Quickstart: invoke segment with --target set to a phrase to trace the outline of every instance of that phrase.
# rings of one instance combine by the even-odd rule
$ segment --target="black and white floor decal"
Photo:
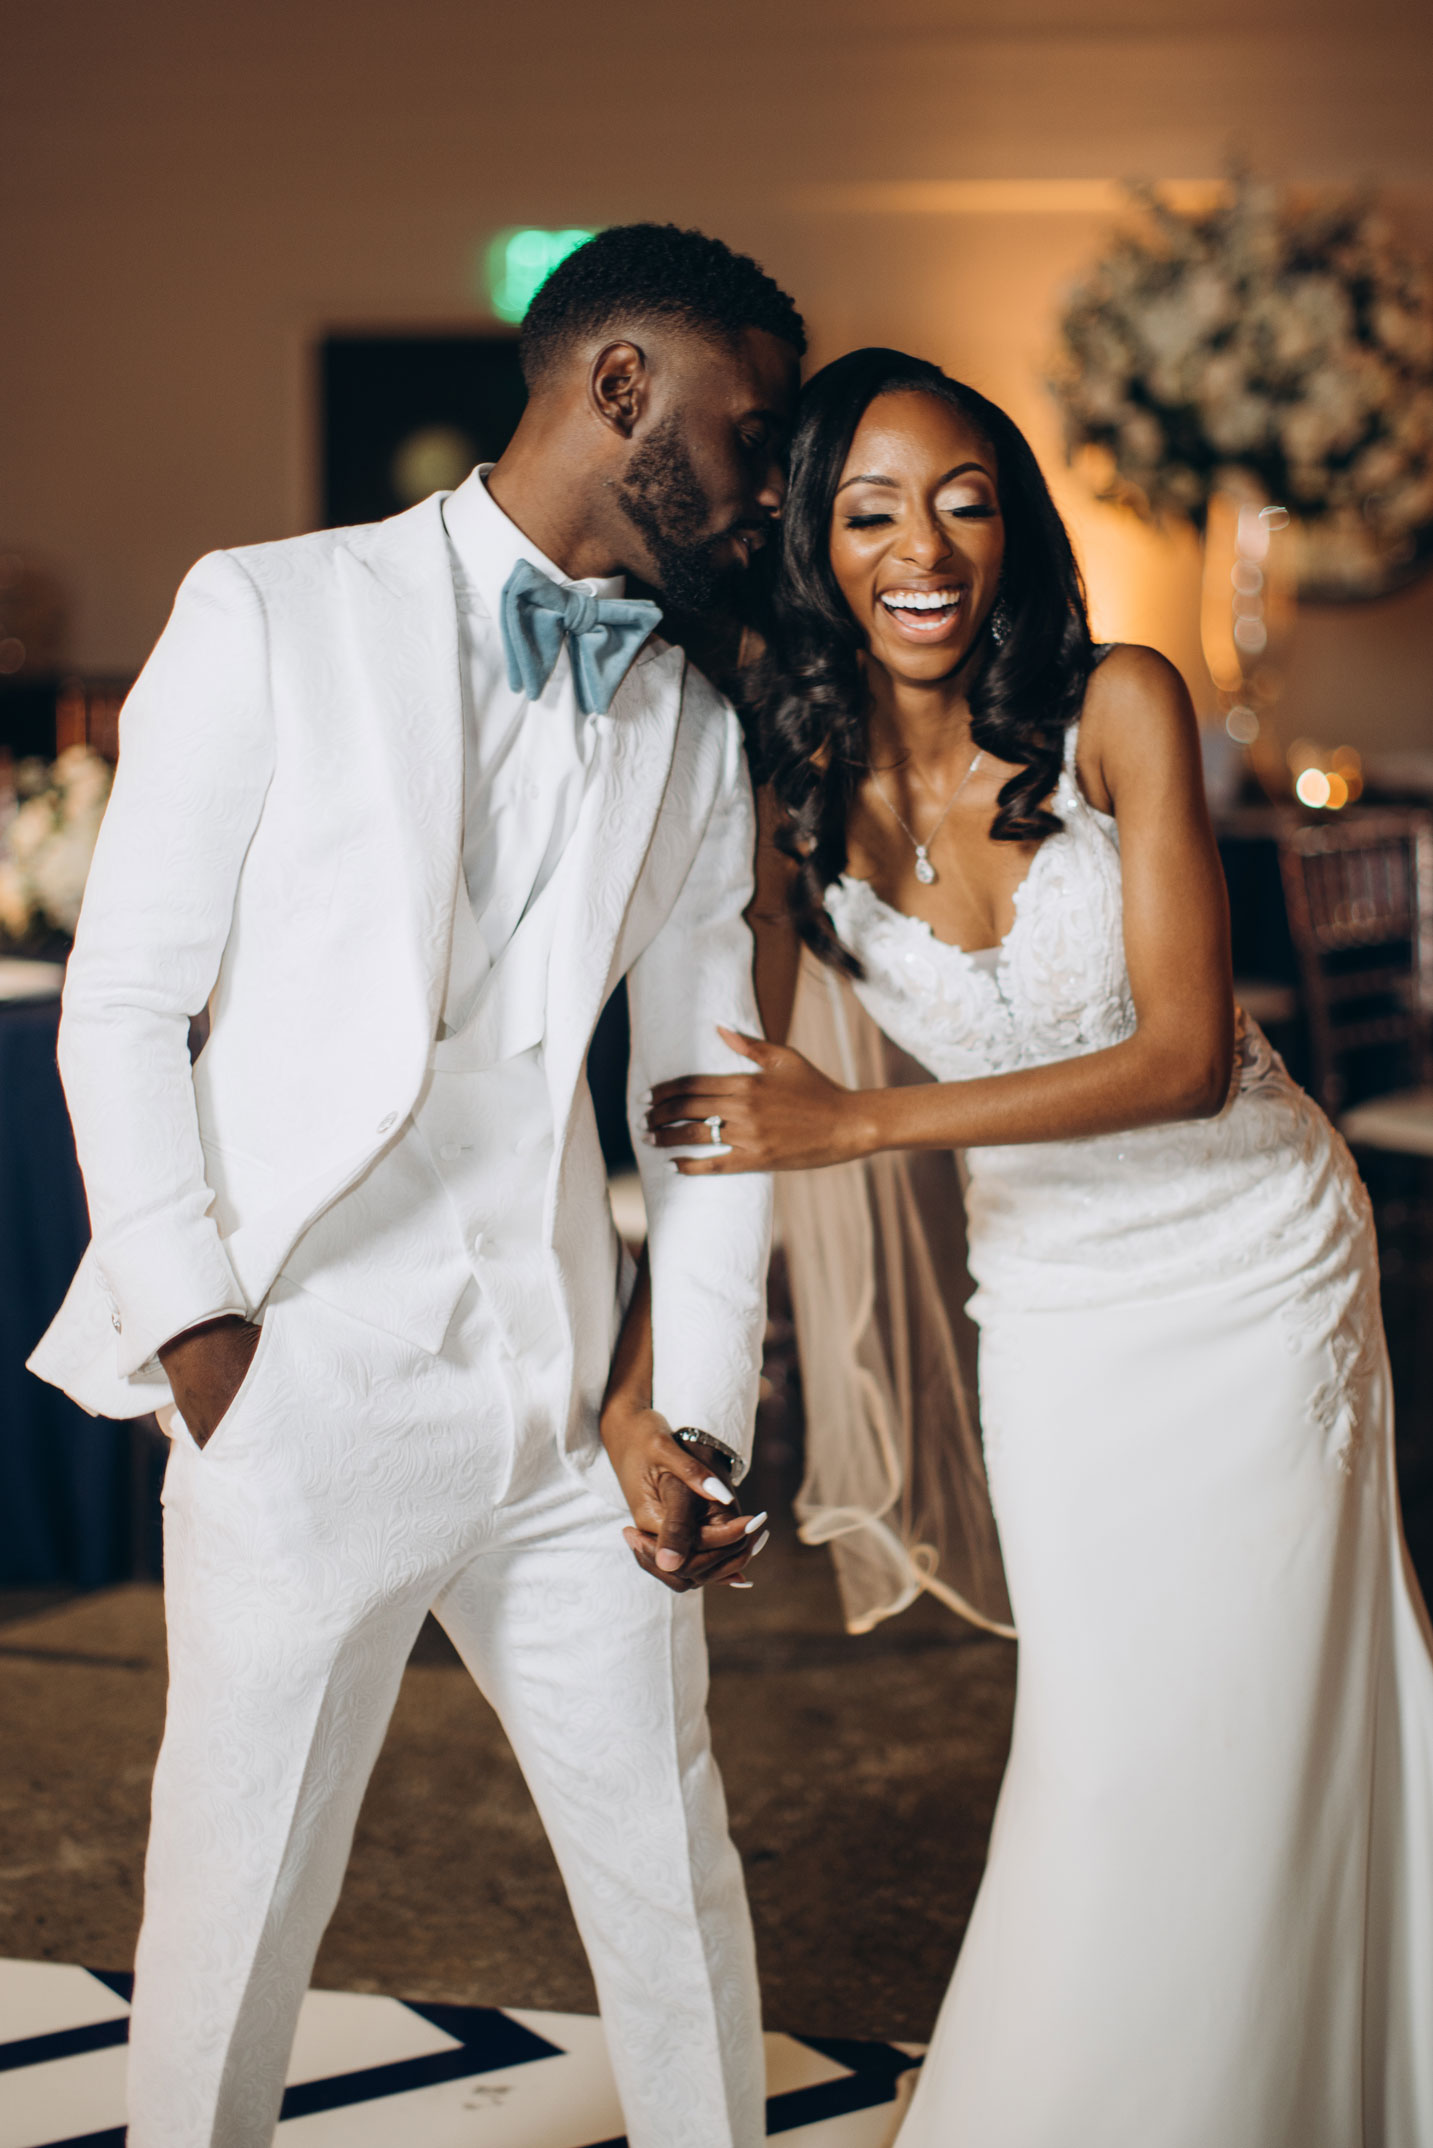
[[[581,2015],[421,2004],[359,1994],[311,1992],[304,2003],[283,2109],[278,2148],[418,2148],[624,2148],[622,2123],[597,2019]],[[123,2148],[123,2093],[129,1978],[51,1963],[0,1961],[0,2148]],[[768,2035],[768,2138],[784,2137],[796,2148],[881,2148],[892,2128],[897,2080],[915,2063],[915,2047]]]

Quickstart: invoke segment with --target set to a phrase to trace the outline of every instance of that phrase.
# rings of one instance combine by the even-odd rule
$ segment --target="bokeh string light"
[[[1201,608],[1201,642],[1227,735],[1241,748],[1259,748],[1261,761],[1268,761],[1266,721],[1283,688],[1283,675],[1278,659],[1292,623],[1292,561],[1287,551],[1290,516],[1283,506],[1261,500],[1251,488],[1237,489],[1232,483],[1210,496],[1205,533],[1205,572]]]
[[[1304,806],[1316,810],[1337,811],[1357,800],[1363,789],[1362,763],[1358,751],[1351,746],[1341,745],[1330,750],[1312,740],[1300,737],[1288,747],[1287,758],[1295,798]]]

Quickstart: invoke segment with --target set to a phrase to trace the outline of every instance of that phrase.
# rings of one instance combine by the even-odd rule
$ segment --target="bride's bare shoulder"
[[[1186,684],[1176,667],[1156,650],[1138,644],[1116,644],[1090,675],[1083,704],[1077,764],[1083,787],[1093,803],[1105,811],[1133,772],[1150,774],[1162,765],[1198,766],[1198,728]]]
[[[1141,711],[1150,713],[1188,703],[1188,693],[1181,675],[1172,663],[1154,648],[1137,644],[1113,644],[1089,675],[1083,713],[1098,720],[1106,713],[1114,716]]]

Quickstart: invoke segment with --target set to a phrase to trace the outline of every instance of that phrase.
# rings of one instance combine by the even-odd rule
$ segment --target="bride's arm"
[[[1081,777],[1092,802],[1115,812],[1121,841],[1125,951],[1136,1018],[1134,1034],[1116,1046],[1034,1068],[965,1081],[856,1092],[841,1089],[784,1046],[729,1038],[752,1059],[756,1076],[690,1077],[657,1089],[649,1118],[659,1146],[691,1145],[691,1129],[673,1131],[672,1122],[721,1112],[727,1156],[678,1161],[681,1172],[810,1168],[888,1149],[965,1147],[1067,1139],[1216,1114],[1228,1095],[1233,1055],[1233,1008],[1225,890],[1202,789],[1197,727],[1185,688],[1174,669],[1150,650],[1123,649],[1112,655],[1091,680],[1081,734]],[[794,992],[794,934],[789,968]],[[773,976],[785,977],[772,954]]]

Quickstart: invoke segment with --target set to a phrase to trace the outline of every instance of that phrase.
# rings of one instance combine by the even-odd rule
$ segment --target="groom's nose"
[[[784,464],[779,455],[773,454],[756,495],[757,502],[766,513],[774,517],[779,517],[783,506],[787,487],[787,478]]]

